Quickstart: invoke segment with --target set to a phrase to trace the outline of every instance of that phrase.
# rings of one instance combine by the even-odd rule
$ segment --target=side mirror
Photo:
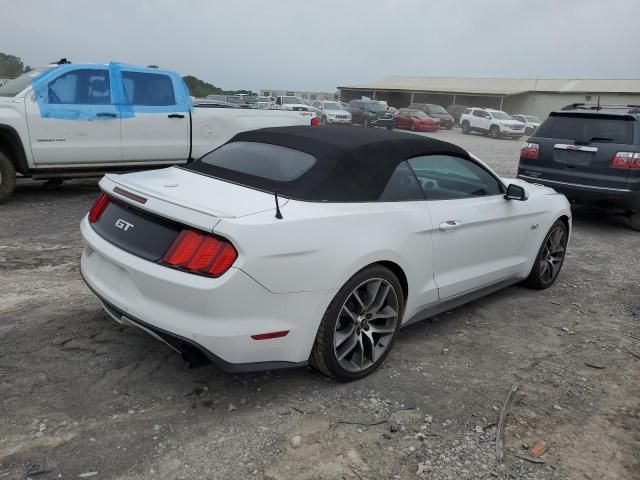
[[[524,201],[528,199],[528,194],[524,187],[514,184],[510,184],[507,189],[507,191],[504,197],[507,200],[513,200]]]

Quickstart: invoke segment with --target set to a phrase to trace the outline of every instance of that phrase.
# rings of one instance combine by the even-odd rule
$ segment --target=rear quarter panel
[[[407,277],[410,296],[433,290],[431,222],[425,202],[330,204],[290,201],[282,208],[283,220],[275,219],[274,211],[233,219],[224,219],[214,228],[214,232],[230,239],[240,252],[236,265],[272,292],[280,293],[339,289],[355,273],[369,264],[381,261],[391,261],[401,267]]]

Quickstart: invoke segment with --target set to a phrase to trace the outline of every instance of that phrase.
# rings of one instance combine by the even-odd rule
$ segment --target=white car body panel
[[[187,161],[189,156],[189,142],[184,140],[189,138],[189,114],[182,112],[173,112],[178,118],[169,118],[170,113],[137,113],[135,117],[120,120],[122,127],[121,133],[122,153],[122,158],[131,161],[151,162],[156,161],[172,161],[176,163],[183,163]]]
[[[87,284],[100,298],[131,317],[194,342],[231,364],[262,362],[307,362],[319,324],[334,295],[357,271],[379,261],[402,271],[409,287],[403,323],[414,320],[431,307],[506,280],[513,282],[527,278],[546,232],[559,217],[567,217],[570,226],[571,212],[566,198],[545,187],[513,179],[502,179],[505,184],[515,183],[527,189],[527,201],[507,201],[501,195],[458,200],[365,203],[329,203],[279,199],[283,219],[276,219],[274,195],[174,167],[161,170],[121,175],[107,175],[100,183],[101,189],[117,199],[141,209],[226,238],[236,247],[239,256],[229,271],[219,278],[208,278],[172,269],[127,253],[98,235],[85,217],[80,227],[86,244],[80,267]],[[252,340],[251,335],[289,329],[286,337],[265,341]],[[115,186],[148,199],[140,205],[113,191]],[[461,221],[459,228],[441,232],[440,224],[452,220]],[[106,309],[112,316],[119,317],[107,304]]]

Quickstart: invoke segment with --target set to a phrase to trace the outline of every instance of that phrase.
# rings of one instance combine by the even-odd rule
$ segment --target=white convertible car
[[[561,268],[571,228],[571,212],[566,198],[549,188],[513,179],[502,179],[463,148],[431,138],[383,130],[346,127],[283,127],[244,132],[190,165],[146,172],[105,176],[100,183],[102,192],[80,226],[86,243],[81,262],[82,275],[109,315],[120,323],[137,326],[179,351],[192,363],[207,359],[227,371],[244,371],[299,366],[309,362],[321,372],[339,379],[356,379],[376,370],[389,352],[401,326],[438,314],[520,281],[538,290],[553,285]]]

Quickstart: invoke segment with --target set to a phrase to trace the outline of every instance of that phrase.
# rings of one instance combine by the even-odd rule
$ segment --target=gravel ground
[[[0,479],[94,478],[99,479],[457,479],[486,478],[547,479],[640,479],[640,286],[639,234],[625,228],[625,220],[598,210],[574,208],[574,234],[563,270],[555,287],[541,292],[516,286],[403,330],[384,366],[367,378],[353,383],[336,383],[309,369],[228,376],[210,365],[192,370],[167,347],[146,335],[108,320],[79,277],[78,266],[82,245],[77,224],[98,192],[94,181],[69,181],[56,192],[46,192],[37,182],[20,181],[14,200],[0,209]],[[481,157],[502,175],[515,175],[520,141],[489,139],[478,135],[464,136],[455,130],[431,135],[463,145]],[[496,421],[509,390],[519,384],[506,423],[504,463],[496,461]],[[529,450],[545,449],[537,458]]]

